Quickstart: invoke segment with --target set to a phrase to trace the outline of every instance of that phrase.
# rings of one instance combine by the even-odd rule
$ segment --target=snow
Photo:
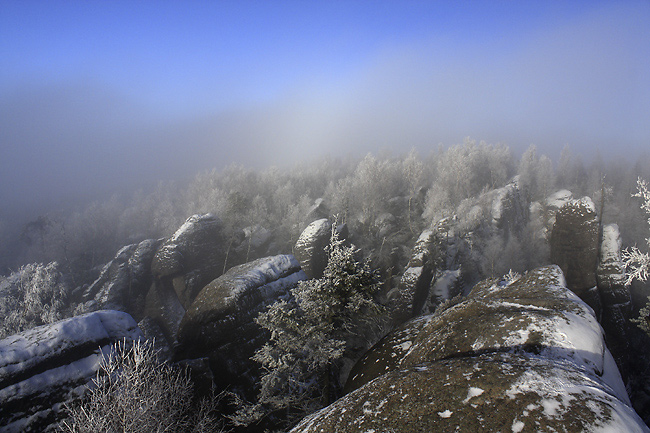
[[[442,418],[449,418],[452,416],[453,412],[447,409],[448,410],[446,410],[442,412],[438,412],[438,415]]]
[[[467,397],[463,400],[463,403],[467,404],[472,398],[482,395],[484,392],[484,390],[480,388],[474,387],[470,387],[468,391]]]
[[[512,427],[512,432],[515,433],[519,433],[524,430],[523,429],[525,425],[524,423],[515,419],[513,422]]]
[[[454,286],[458,280],[460,276],[460,270],[445,270],[436,279],[432,289],[432,294],[439,300],[445,300],[451,298],[450,288]]]
[[[571,200],[573,196],[572,192],[566,189],[562,189],[550,195],[546,200],[546,205],[553,208],[558,209]]]
[[[131,316],[123,312],[107,310],[101,310],[61,321],[53,324],[41,326],[0,340],[0,379],[6,377],[15,371],[29,368],[74,347],[86,344],[90,341],[99,341],[118,338],[128,338],[133,340],[141,338],[142,334]]]
[[[307,243],[312,239],[322,236],[331,231],[331,224],[327,218],[322,218],[311,223],[305,228],[299,237],[297,244]]]
[[[113,347],[112,343],[125,339],[133,341],[144,337],[134,320],[126,313],[118,311],[101,310],[32,329],[0,340],[0,401],[4,404],[13,404],[23,407],[27,412],[10,414],[14,419],[9,420],[0,430],[10,432],[24,431],[32,422],[47,415],[53,411],[58,412],[61,405],[72,398],[82,394],[85,387],[96,374],[102,357],[109,354]]]
[[[601,248],[601,260],[604,261],[609,260],[620,261],[620,249],[622,245],[622,242],[620,238],[619,226],[616,224],[607,224],[603,226],[603,232]]]
[[[306,275],[300,270],[300,265],[293,255],[277,255],[275,256],[267,257],[248,264],[243,265],[245,271],[241,273],[242,267],[236,267],[227,272],[224,277],[231,290],[229,296],[225,300],[234,302],[237,298],[251,289],[257,287],[261,287],[264,292],[274,292],[306,279]],[[292,269],[297,271],[287,275],[287,273]]]
[[[541,403],[544,416],[548,418],[569,417],[572,407],[586,405],[598,415],[588,431],[604,433],[623,432],[641,433],[649,431],[626,401],[622,401],[607,388],[602,386],[596,378],[585,375],[580,377],[575,370],[571,371],[570,366],[557,361],[552,370],[552,374],[541,374],[533,369],[526,371],[510,389],[506,391],[506,396],[514,400],[518,395],[532,393],[543,397]],[[513,424],[513,431],[519,427],[523,428],[523,422],[520,420]],[[603,412],[601,408],[606,408],[607,412]],[[530,415],[524,412],[524,416]]]

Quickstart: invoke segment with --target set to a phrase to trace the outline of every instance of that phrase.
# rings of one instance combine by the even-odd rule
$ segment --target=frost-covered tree
[[[68,418],[61,423],[61,428],[64,432],[71,433],[129,432],[133,433],[184,432],[212,432],[219,431],[215,415],[217,398],[206,398],[193,408],[193,390],[191,381],[187,372],[178,367],[160,361],[152,344],[145,341],[138,341],[132,344],[122,341],[115,345],[110,354],[102,358],[96,378],[84,399],[77,404],[66,408]]]
[[[254,359],[262,365],[263,372],[257,404],[245,406],[234,418],[236,424],[249,424],[258,421],[272,413],[276,413],[289,424],[327,404],[336,394],[336,361],[344,356],[354,335],[362,327],[373,321],[383,309],[373,298],[379,287],[377,275],[366,261],[359,261],[357,249],[346,245],[340,240],[335,227],[332,231],[328,263],[322,278],[304,281],[291,291],[292,299],[278,301],[257,317],[257,323],[270,332],[270,340],[255,354]]]
[[[52,323],[66,317],[67,300],[69,289],[55,261],[46,265],[37,263],[25,265],[16,272],[0,280],[0,339],[24,330],[45,324]]]
[[[630,285],[634,280],[647,281],[650,270],[650,254],[642,252],[638,247],[634,247],[623,250],[621,256],[626,269],[626,285]],[[643,201],[641,207],[649,216],[650,214],[650,192],[647,181],[638,177],[637,184],[637,193],[632,197],[640,197]],[[640,311],[640,316],[633,320],[640,328],[650,335],[650,296],[648,302]],[[650,235],[646,239],[647,245],[650,249]],[[646,222],[650,225],[650,216]]]
[[[635,280],[647,281],[650,270],[650,255],[641,251],[638,247],[634,247],[625,249],[622,253],[622,258],[627,272],[626,281],[627,286]],[[643,201],[641,207],[646,213],[650,215],[650,192],[647,181],[639,178],[637,182],[637,193],[632,197],[640,197]],[[650,249],[650,235],[646,240],[648,246]],[[647,221],[650,226],[650,216]]]

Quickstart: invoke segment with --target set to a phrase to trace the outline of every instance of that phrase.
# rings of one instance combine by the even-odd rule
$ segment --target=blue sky
[[[253,166],[282,165],[327,154],[343,155],[390,149],[396,154],[415,147],[424,153],[434,147],[462,142],[464,137],[504,143],[519,151],[534,143],[543,152],[555,157],[566,143],[577,153],[631,156],[650,147],[650,1],[463,1],[459,2],[425,1],[275,1],[0,1],[0,198],[12,200],[84,193],[164,178],[175,178],[235,162]]]

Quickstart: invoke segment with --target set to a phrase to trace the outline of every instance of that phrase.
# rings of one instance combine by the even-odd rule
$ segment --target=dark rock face
[[[295,257],[299,262],[308,279],[318,278],[322,277],[328,258],[326,248],[330,242],[332,225],[328,219],[324,218],[315,221],[308,225],[303,231],[297,241],[294,250]]]
[[[68,319],[49,325],[41,326],[0,340],[0,432],[32,432],[55,431],[63,404],[79,398],[87,384],[95,377],[102,354],[108,354],[112,344],[122,340],[133,341],[143,337],[135,321],[125,312],[102,310]]]
[[[288,293],[289,289],[306,278],[297,260],[292,255],[279,255],[265,258],[231,268],[228,272],[213,281],[204,288],[187,311],[181,322],[178,337],[179,346],[176,351],[175,359],[191,359],[208,357],[218,386],[228,387],[232,390],[245,390],[253,392],[257,376],[257,366],[250,358],[269,338],[254,321],[255,317],[269,305]]]
[[[223,268],[223,240],[220,220],[210,213],[203,215],[193,215],[176,231],[172,237],[165,241],[155,254],[152,264],[152,272],[156,280],[170,279],[181,304],[187,309],[201,289],[220,274]]]
[[[624,377],[626,377],[628,368],[631,336],[629,326],[629,320],[632,316],[632,304],[630,292],[624,283],[624,277],[625,269],[622,263],[620,254],[621,242],[618,226],[614,224],[604,225],[600,251],[600,262],[597,269],[598,288],[602,303],[601,324],[605,332],[608,345]]]
[[[598,263],[599,230],[597,217],[594,204],[587,196],[579,200],[571,200],[562,206],[556,214],[556,219],[552,231],[550,240],[551,254],[551,261],[560,266],[566,277],[567,287],[579,296],[593,308],[598,316],[600,312],[600,299],[598,291],[594,289],[597,285],[596,270]]]
[[[151,265],[155,252],[162,241],[156,240],[145,240],[140,243],[123,247],[116,255],[103,269],[99,277],[86,290],[83,297],[83,303],[89,303],[86,308],[95,309],[107,309],[123,311],[138,319],[143,318],[145,298],[152,282]]]
[[[494,196],[492,199],[492,220],[497,229],[507,233],[520,231],[524,226],[529,217],[529,207],[526,199],[519,185],[518,177],[516,177],[505,186],[494,190],[489,193]]]
[[[434,240],[435,233],[431,230],[425,230],[417,240],[413,249],[411,258],[404,272],[397,288],[389,293],[389,304],[394,324],[401,324],[419,314],[426,300],[435,270],[434,268],[435,264],[431,250]]]
[[[185,312],[201,289],[223,271],[224,259],[221,223],[218,218],[210,214],[192,216],[168,239],[157,250],[151,265],[154,282],[146,298],[146,315],[156,320],[171,343],[175,340],[179,324]]]
[[[301,422],[292,432],[327,432],[382,431],[409,432],[432,431],[592,431],[599,428],[615,431],[649,431],[630,406],[622,380],[604,341],[602,331],[590,308],[568,289],[559,266],[548,266],[530,272],[516,280],[504,281],[493,280],[478,284],[466,298],[444,304],[434,315],[418,318],[404,325],[379,343],[355,366],[347,386],[351,393]]]
[[[358,361],[351,370],[344,388],[344,394],[350,392],[389,372],[399,368],[399,364],[410,348],[420,332],[425,322],[431,319],[431,315],[419,317],[401,325],[381,340]]]

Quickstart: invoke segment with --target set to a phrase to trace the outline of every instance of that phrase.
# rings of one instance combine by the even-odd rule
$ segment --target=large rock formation
[[[138,321],[143,317],[146,295],[152,284],[151,262],[161,241],[157,240],[146,240],[139,243],[126,246],[119,250],[114,259],[105,265],[100,275],[86,290],[83,295],[84,308],[88,310],[107,309],[123,311],[128,313]]]
[[[221,221],[211,214],[191,216],[157,251],[151,265],[154,282],[147,296],[145,314],[157,320],[169,341],[174,341],[180,321],[185,312],[201,289],[223,271],[224,259]]]
[[[592,307],[598,316],[600,315],[601,302],[597,287],[596,272],[599,255],[599,226],[595,207],[591,199],[586,196],[579,200],[569,200],[560,208],[556,214],[550,240],[551,254],[552,263],[559,265],[566,277],[567,287],[575,293]]]
[[[296,243],[294,249],[294,253],[308,279],[318,278],[322,277],[328,258],[326,248],[330,242],[332,225],[328,219],[324,218],[312,222],[303,230]]]
[[[419,314],[426,300],[435,270],[435,260],[432,250],[435,238],[435,233],[431,230],[425,230],[418,238],[413,248],[412,255],[397,288],[388,294],[389,303],[392,319],[395,324],[401,324]]]
[[[434,225],[432,229],[423,231],[417,240],[413,248],[410,259],[404,271],[397,287],[388,293],[388,303],[394,324],[398,325],[420,314],[432,312],[442,302],[459,294],[460,290],[459,280],[460,276],[457,259],[460,240],[455,237],[452,229],[453,221],[449,219],[443,219]]]
[[[629,327],[629,320],[632,316],[632,304],[630,292],[624,283],[625,279],[625,268],[621,260],[621,240],[618,226],[614,224],[608,224],[603,227],[602,239],[600,249],[600,260],[597,271],[598,288],[602,304],[601,324],[606,334],[608,346],[612,352],[625,378],[626,375],[630,352],[630,343],[631,337]]]
[[[268,340],[268,335],[254,322],[254,318],[270,304],[288,293],[289,289],[306,278],[297,260],[292,255],[279,255],[265,258],[231,268],[228,272],[207,285],[196,298],[182,319],[178,335],[179,346],[176,351],[175,359],[188,359],[208,357],[218,386],[252,392],[257,378],[257,365],[249,358]]]
[[[604,342],[602,331],[589,307],[568,289],[560,269],[556,265],[533,270],[517,280],[487,282],[476,286],[467,298],[446,304],[434,315],[416,319],[374,347],[352,374],[348,388],[353,391],[330,406],[304,419],[292,432],[334,432],[383,431],[406,432],[437,431],[604,431],[650,432],[631,407],[620,375]]]
[[[491,212],[492,222],[496,228],[504,233],[517,232],[521,231],[528,219],[528,214],[529,206],[524,194],[523,194],[519,184],[519,178],[515,176],[508,184],[501,188],[496,189],[486,194],[490,197],[492,202]]]
[[[109,353],[112,344],[122,340],[133,341],[143,337],[136,323],[127,313],[103,310],[38,327],[0,340],[0,431],[5,433],[16,432],[35,432],[54,431],[64,403],[70,402],[83,394],[85,387],[95,376],[102,356]]]

